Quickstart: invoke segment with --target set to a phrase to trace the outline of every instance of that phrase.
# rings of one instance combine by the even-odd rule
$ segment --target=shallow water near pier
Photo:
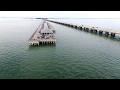
[[[112,38],[94,34],[69,27],[54,23],[50,22],[54,27],[56,30],[55,34],[56,40],[56,44],[54,45],[50,44],[46,45],[34,46],[29,46],[28,40],[37,28],[41,22],[41,20],[28,20],[24,19],[22,20],[0,20],[0,79],[54,79],[99,79],[97,78],[104,79],[113,79],[120,78],[120,42],[118,38]],[[119,26],[114,23],[113,27],[106,24],[106,25],[106,27],[115,29]],[[93,21],[91,25],[99,25],[103,26],[104,22],[98,24],[97,23]],[[75,22],[75,20],[71,20],[63,19],[65,20],[61,20],[62,21]],[[84,24],[88,25],[88,23],[86,19],[85,19],[83,23]],[[76,21],[78,23],[82,24],[81,19]],[[119,22],[119,20],[115,19],[114,22]],[[107,21],[107,19],[103,20],[106,21],[105,24]],[[109,22],[108,23],[110,24],[110,20],[108,20]],[[61,21],[57,19],[56,19],[56,20]]]

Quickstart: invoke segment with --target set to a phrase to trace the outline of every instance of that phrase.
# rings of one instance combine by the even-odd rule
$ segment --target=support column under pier
[[[105,32],[105,36],[109,36],[109,32]]]
[[[93,33],[93,29],[90,29],[90,32]]]
[[[84,28],[80,27],[78,28],[81,30]]]
[[[31,46],[34,44],[32,43],[28,44]]]
[[[97,33],[97,30],[94,30],[94,33]]]
[[[39,43],[31,43],[28,45],[32,46],[39,45]]]
[[[86,28],[86,31],[89,32],[89,28]]]
[[[103,31],[100,30],[99,33],[101,36],[103,33]]]
[[[73,25],[70,26],[73,28]]]
[[[86,30],[85,26],[84,28],[84,32]]]
[[[77,29],[77,26],[74,27]]]
[[[115,37],[115,33],[111,33],[111,37]]]
[[[35,45],[38,45],[38,43],[35,43]]]

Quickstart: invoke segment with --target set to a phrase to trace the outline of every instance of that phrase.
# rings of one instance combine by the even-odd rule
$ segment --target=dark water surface
[[[103,79],[116,78],[120,78],[120,41],[111,38],[90,33],[61,25],[53,23],[51,23],[54,27],[56,30],[55,36],[57,41],[56,40],[56,45],[44,45],[38,46],[32,47],[34,46],[29,46],[28,41],[28,40],[37,28],[41,22],[41,20],[0,20],[0,78],[3,79],[8,79],[6,78],[14,79],[18,78],[19,79],[68,79],[95,79],[99,78]],[[115,24],[111,27],[109,28],[114,28]],[[100,23],[101,26],[104,23]],[[109,22],[110,24],[110,20],[108,20]],[[80,24],[82,23],[81,21]],[[107,24],[106,27],[108,26]]]

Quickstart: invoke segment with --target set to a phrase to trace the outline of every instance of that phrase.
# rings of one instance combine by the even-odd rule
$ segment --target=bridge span
[[[96,27],[85,25],[80,24],[76,24],[65,22],[61,22],[50,20],[46,20],[52,22],[63,25],[74,28],[82,30],[93,33],[94,31],[94,33],[98,33],[102,35],[103,33],[105,36],[109,36],[110,34],[111,37],[115,37],[116,34],[120,34],[120,30],[106,29],[107,28]]]

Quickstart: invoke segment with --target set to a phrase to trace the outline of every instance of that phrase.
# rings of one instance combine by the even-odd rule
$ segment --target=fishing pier
[[[48,44],[55,44],[56,42],[56,38],[54,36],[55,29],[50,23],[45,20],[47,19],[44,19],[44,21],[43,19],[41,23],[36,30],[30,38],[29,41],[29,45],[35,45]]]

